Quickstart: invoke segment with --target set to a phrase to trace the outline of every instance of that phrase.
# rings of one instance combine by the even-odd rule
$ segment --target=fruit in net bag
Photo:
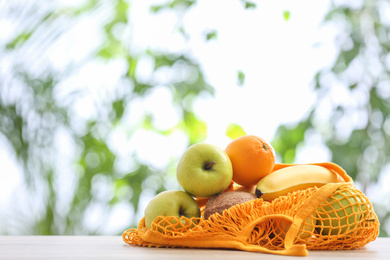
[[[358,224],[367,208],[362,202],[358,194],[353,191],[339,190],[335,194],[323,201],[317,209],[318,218],[316,231],[320,234],[325,236],[330,235],[336,235],[345,234],[352,231]]]
[[[212,196],[208,201],[205,208],[204,213],[204,218],[207,219],[212,215],[218,213],[222,215],[223,211],[232,207],[238,204],[241,204],[251,200],[256,199],[256,196],[247,192],[241,191],[226,191],[228,192],[223,192],[217,195]]]
[[[336,173],[324,167],[315,165],[296,165],[287,167],[274,171],[260,180],[256,187],[256,195],[268,201],[275,199],[280,196],[287,195],[288,193],[313,187],[321,187],[328,183],[333,183],[344,182],[344,180]]]
[[[199,218],[201,214],[200,213],[200,209],[196,201],[187,193],[183,191],[175,190],[171,190],[162,192],[157,195],[150,201],[145,210],[145,224],[146,228],[150,229],[154,220],[158,217],[164,217],[169,216],[181,218],[179,217],[183,216],[189,218]],[[181,224],[185,225],[183,218],[182,221],[184,222],[177,224],[178,223],[177,219],[172,218],[170,223],[162,224],[165,226],[166,224],[168,230],[170,229],[170,225],[180,226]]]

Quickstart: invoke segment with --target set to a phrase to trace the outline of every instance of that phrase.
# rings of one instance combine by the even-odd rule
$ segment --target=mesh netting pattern
[[[153,222],[151,230],[145,229],[144,218],[140,221],[137,229],[130,229],[124,232],[123,239],[126,243],[139,246],[158,247],[222,248],[226,248],[286,255],[308,255],[307,250],[325,249],[330,250],[359,248],[376,239],[379,232],[379,221],[368,198],[350,183],[331,183],[319,188],[311,188],[294,192],[269,202],[257,199],[232,207],[221,214],[214,214],[207,220],[200,218],[189,219],[184,217],[159,217]]]

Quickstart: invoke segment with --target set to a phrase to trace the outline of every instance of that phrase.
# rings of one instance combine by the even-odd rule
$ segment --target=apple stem
[[[209,170],[217,163],[214,161],[210,162],[209,162],[205,164],[204,169],[207,170]]]

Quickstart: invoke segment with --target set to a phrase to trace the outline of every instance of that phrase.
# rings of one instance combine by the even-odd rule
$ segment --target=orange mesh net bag
[[[226,210],[222,214],[214,214],[206,220],[202,218],[195,218],[159,217],[154,220],[151,230],[145,227],[144,217],[140,222],[137,229],[129,229],[123,233],[123,240],[130,245],[154,247],[221,248],[225,248],[283,255],[304,256],[308,255],[308,250],[325,250],[354,249],[359,248],[376,239],[379,233],[379,221],[368,198],[361,192],[355,188],[351,179],[342,169],[332,164],[320,164],[342,175],[345,182],[327,184],[319,188],[315,187],[296,191],[268,202],[260,198],[236,205]],[[290,165],[279,165],[279,167],[287,167]],[[169,221],[173,218],[177,221]]]

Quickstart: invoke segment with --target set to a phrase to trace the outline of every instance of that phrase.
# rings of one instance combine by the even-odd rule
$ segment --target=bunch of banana
[[[258,198],[262,198],[267,201],[269,201],[297,190],[301,190],[313,187],[320,187],[328,183],[344,182],[340,175],[324,167],[315,165],[294,165],[277,170],[262,178],[258,183],[256,187],[256,194]]]

